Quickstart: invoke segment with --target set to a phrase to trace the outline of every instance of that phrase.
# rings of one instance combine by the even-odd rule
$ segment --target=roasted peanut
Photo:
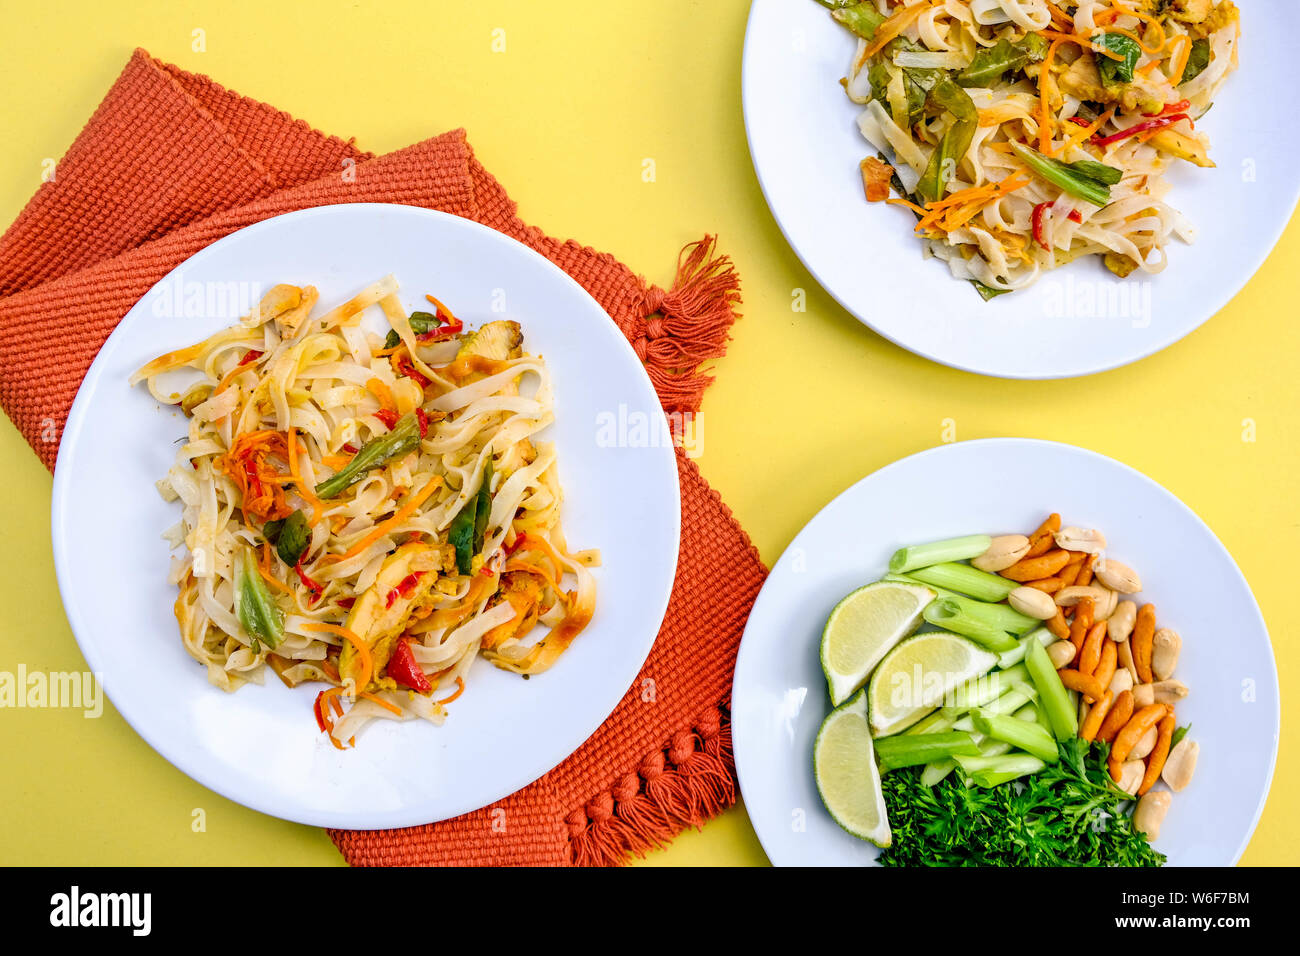
[[[1136,623],[1137,609],[1135,602],[1128,600],[1118,601],[1116,608],[1108,620],[1108,634],[1111,639],[1117,642],[1123,642],[1128,640]]]
[[[1118,654],[1118,659],[1122,667],[1128,671],[1135,686],[1138,681],[1138,677],[1135,663],[1133,658],[1131,644],[1130,640],[1124,640],[1118,644],[1117,648]]]
[[[1135,705],[1139,707],[1148,706],[1152,704],[1174,704],[1189,695],[1189,688],[1179,680],[1173,679],[1169,679],[1156,682],[1136,685],[1133,689]]]
[[[1007,599],[1010,606],[1021,613],[1039,620],[1045,620],[1055,617],[1057,607],[1051,595],[1034,587],[1022,586],[1010,592]]]
[[[1153,675],[1159,680],[1163,681],[1171,677],[1176,667],[1181,649],[1181,638],[1177,632],[1169,628],[1161,628],[1154,634],[1151,666]]]
[[[1054,539],[1058,547],[1068,551],[1095,554],[1102,552],[1106,546],[1106,538],[1101,531],[1094,529],[1084,529],[1079,527],[1071,526],[1062,529],[1054,534]]]
[[[1107,621],[1112,616],[1118,605],[1118,593],[1102,586],[1099,590],[1103,592],[1103,598],[1095,605],[1094,620],[1099,621]]]
[[[1170,751],[1161,774],[1162,779],[1173,791],[1180,791],[1188,785],[1194,773],[1199,754],[1199,743],[1185,737]]]
[[[1161,826],[1171,802],[1171,794],[1167,791],[1159,791],[1151,790],[1140,799],[1134,812],[1133,820],[1134,828],[1143,833],[1151,840],[1158,839]]]
[[[1134,746],[1128,755],[1129,759],[1145,760],[1154,748],[1158,738],[1158,731],[1156,727],[1151,727],[1138,741]]]
[[[1108,688],[1112,693],[1116,697],[1125,690],[1131,690],[1133,685],[1133,679],[1131,674],[1124,666],[1118,666],[1108,684]]]
[[[1054,667],[1059,670],[1070,665],[1075,657],[1076,649],[1070,641],[1066,640],[1057,642],[1047,647],[1047,653]]]
[[[1140,578],[1134,570],[1123,563],[1101,555],[1094,563],[1093,568],[1095,576],[1103,585],[1119,593],[1130,594],[1136,593],[1142,590],[1142,583]]]
[[[1070,587],[1062,588],[1055,596],[1055,601],[1058,606],[1069,607],[1076,605],[1084,598],[1092,598],[1097,609],[1101,608],[1109,599],[1107,595],[1107,589],[1090,585],[1082,586],[1075,585]]]
[[[1021,535],[1013,534],[993,537],[990,546],[985,552],[971,560],[971,565],[986,572],[998,572],[1016,563],[1027,554],[1030,547],[1028,537]]]
[[[1118,788],[1134,797],[1143,779],[1145,771],[1145,763],[1141,760],[1128,760],[1121,767],[1121,773]]]

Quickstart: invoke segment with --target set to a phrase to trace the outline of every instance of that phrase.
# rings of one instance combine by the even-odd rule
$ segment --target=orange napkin
[[[348,202],[392,202],[438,209],[481,222],[539,251],[578,281],[605,309],[641,357],[667,412],[695,412],[708,381],[700,363],[722,354],[739,299],[739,280],[710,237],[682,250],[674,285],[666,290],[648,284],[612,256],[546,235],[518,218],[515,205],[474,156],[461,129],[376,157],[276,110],[137,51],[75,143],[0,241],[0,403],[47,466],[53,468],[62,427],[76,390],[103,341],[130,307],[170,270],[211,242],[253,222],[297,209]],[[609,864],[664,842],[686,825],[697,825],[735,801],[727,706],[736,647],[766,570],[744,532],[689,458],[678,453],[683,514],[680,558],[668,612],[646,665],[609,719],[570,757],[538,781],[494,805],[442,823],[389,831],[330,831],[345,858],[353,864]]]

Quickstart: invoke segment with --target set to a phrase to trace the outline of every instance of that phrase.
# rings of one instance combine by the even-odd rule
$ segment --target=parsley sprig
[[[893,839],[892,846],[881,853],[879,863],[890,866],[1160,866],[1165,860],[1134,827],[1125,805],[1132,799],[1113,784],[1105,765],[1109,745],[1073,739],[1060,745],[1061,760],[1035,775],[991,788],[967,787],[959,768],[931,788],[920,783],[920,768],[892,771],[881,778]]]

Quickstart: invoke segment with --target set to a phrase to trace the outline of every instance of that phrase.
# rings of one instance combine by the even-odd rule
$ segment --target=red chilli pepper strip
[[[356,599],[355,597],[349,597],[345,598],[341,598],[336,602],[339,606],[349,610],[354,606]]]
[[[1162,110],[1154,113],[1147,113],[1142,115],[1149,117],[1165,116],[1175,113],[1185,112],[1191,105],[1189,100],[1184,99],[1174,103],[1166,105]]]
[[[1078,116],[1074,117],[1070,117],[1067,121],[1075,125],[1085,128],[1089,127],[1092,124]]]
[[[380,409],[374,413],[374,417],[385,424],[391,431],[396,425],[398,420],[398,416],[396,411],[392,409]]]
[[[1168,116],[1164,116],[1141,123],[1121,132],[1108,137],[1100,138],[1094,138],[1093,144],[1103,148],[1112,144],[1143,133],[1164,128],[1189,118],[1185,112]]]
[[[417,408],[415,411],[419,432],[420,438],[423,439],[427,438],[429,424],[428,417],[423,408]]]
[[[1052,202],[1044,202],[1036,205],[1033,210],[1031,217],[1033,238],[1044,251],[1051,251],[1046,239],[1044,222],[1046,214],[1053,204]]]
[[[304,586],[313,593],[312,603],[319,599],[324,589],[322,585],[312,579],[302,570],[301,560],[293,567]]]
[[[1072,209],[1066,218],[1075,223],[1083,223],[1083,218],[1079,210],[1075,209]]]
[[[398,362],[395,370],[397,375],[405,377],[409,377],[424,389],[431,385],[430,380],[418,372],[410,362],[403,360]]]
[[[255,361],[265,354],[263,351],[255,350],[250,350],[241,358],[236,367],[242,367]]]
[[[416,336],[418,342],[424,343],[436,341],[448,338],[457,334],[463,331],[463,324],[458,319],[455,322],[444,325],[435,330],[420,334]]]
[[[506,545],[503,550],[505,555],[509,556],[522,547],[528,537],[526,533],[519,533],[512,544]]]
[[[422,571],[410,574],[406,577],[394,588],[389,591],[386,597],[386,608],[390,608],[398,596],[406,597],[413,591],[420,578],[426,573]]]
[[[400,685],[407,687],[419,693],[430,693],[433,688],[427,677],[420,668],[412,652],[409,639],[403,637],[396,641],[386,669],[386,674]]]

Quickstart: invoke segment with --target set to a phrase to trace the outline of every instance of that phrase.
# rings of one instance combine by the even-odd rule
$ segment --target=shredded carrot
[[[1074,33],[1063,33],[1055,31],[1043,30],[1037,34],[1046,39],[1074,43],[1094,53],[1111,59],[1120,60],[1124,59],[1123,55],[1106,47],[1097,45],[1093,39],[1085,35]]]
[[[923,208],[904,198],[892,197],[885,201],[890,204],[903,206],[910,209],[917,214],[922,216],[926,213]]]
[[[322,456],[321,462],[335,471],[341,470],[351,462],[353,456],[347,455],[332,454]]]
[[[457,699],[464,692],[465,686],[463,678],[457,676],[456,681],[458,687],[457,691],[445,698],[435,701],[440,705],[449,703]]]
[[[1172,85],[1176,87],[1181,84],[1182,78],[1188,64],[1193,44],[1190,35],[1177,35],[1168,41],[1168,46],[1181,41],[1179,50],[1173,61],[1169,78]]]
[[[287,517],[293,510],[286,502],[278,479],[280,474],[267,464],[266,458],[271,455],[285,457],[285,441],[283,433],[271,430],[260,430],[241,434],[234,439],[229,450],[213,459],[213,468],[229,476],[240,491],[245,519],[252,515],[268,520]]]
[[[348,628],[338,625],[322,622],[308,622],[302,625],[306,630],[332,633],[350,642],[355,648],[361,660],[363,678],[357,678],[356,687],[358,691],[364,689],[369,683],[373,674],[373,661],[369,644]]]
[[[441,476],[434,476],[397,511],[392,517],[377,525],[359,541],[342,554],[325,556],[324,560],[331,564],[346,560],[359,554],[412,515],[419,507],[442,483]]]
[[[1050,156],[1051,144],[1054,134],[1055,121],[1052,116],[1050,107],[1051,91],[1051,66],[1057,52],[1064,41],[1060,39],[1054,39],[1050,44],[1039,74],[1039,90],[1040,110],[1038,119],[1040,152]]]
[[[267,583],[280,590],[292,595],[292,589],[288,586],[274,577],[270,572],[271,563],[269,543],[264,540],[260,559],[257,566],[259,573]]]
[[[237,376],[243,372],[253,370],[251,365],[238,364],[222,377],[212,393],[214,396],[223,392]]]
[[[1029,177],[1017,172],[999,182],[961,190],[935,202],[927,204],[925,215],[916,226],[917,232],[931,228],[949,232],[961,227],[987,206],[1031,182]]]
[[[377,378],[370,378],[366,384],[366,388],[374,394],[379,399],[381,408],[396,411],[396,403],[389,387]]]
[[[547,540],[538,534],[525,534],[520,535],[525,539],[520,546],[527,550],[537,550],[546,555],[552,563],[557,578],[562,576],[564,565],[556,551]]]
[[[1047,0],[1047,6],[1052,19],[1056,24],[1069,30],[1074,30],[1073,18],[1055,5],[1051,0]]]
[[[1123,35],[1133,40],[1139,47],[1142,51],[1152,55],[1160,55],[1163,51],[1163,45],[1157,46],[1148,45],[1138,34],[1133,31],[1123,28],[1111,27],[1107,32]]]
[[[460,320],[455,315],[445,304],[435,297],[427,293],[425,297],[429,303],[434,305],[437,311],[440,316],[446,316],[450,324],[459,324]]]
[[[334,723],[329,714],[328,705],[332,705],[337,716],[342,716],[343,710],[338,698],[342,691],[341,687],[330,687],[320,693],[313,705],[316,711],[316,715],[319,723],[335,748],[340,750],[344,749],[342,745],[333,735]]]
[[[1112,108],[1100,116],[1092,124],[1080,129],[1078,133],[1072,135],[1060,150],[1060,154],[1068,154],[1069,150],[1088,140],[1094,135],[1108,122],[1113,118],[1116,109]]]
[[[373,694],[366,692],[360,692],[359,696],[372,702],[382,707],[396,715],[401,716],[401,709],[389,702],[384,700]]]
[[[1157,18],[1126,6],[1118,0],[1112,0],[1112,20],[1121,15],[1132,16],[1140,22],[1148,24],[1149,29],[1158,31],[1160,38],[1155,50],[1144,48],[1148,52],[1153,54],[1163,49],[1167,43],[1167,36],[1163,25]]]
[[[861,64],[881,50],[886,45],[898,36],[919,17],[921,13],[942,0],[930,0],[930,3],[920,2],[910,6],[901,8],[878,26],[871,41],[864,49],[855,66],[860,68]]]

